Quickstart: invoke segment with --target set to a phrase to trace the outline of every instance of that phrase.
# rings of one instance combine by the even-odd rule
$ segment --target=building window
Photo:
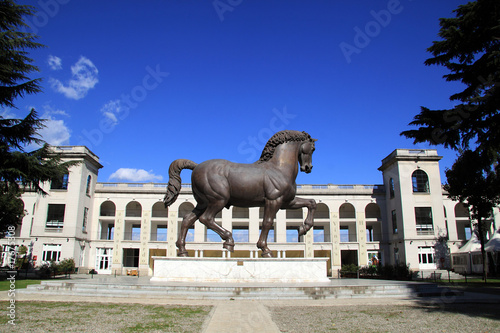
[[[141,230],[141,225],[139,224],[135,224],[133,225],[132,226],[131,240],[133,241],[138,241],[140,240]]]
[[[434,252],[434,248],[430,247],[418,247],[418,251],[419,261],[420,266],[425,265],[431,265],[435,264]]]
[[[95,268],[98,270],[111,270],[112,258],[112,249],[110,248],[97,248],[96,251],[96,263]]]
[[[56,262],[60,261],[61,251],[61,244],[43,244],[42,260],[45,262],[55,261]]]
[[[90,196],[91,184],[91,178],[90,174],[87,178],[86,190],[86,194],[89,196]]]
[[[289,243],[296,243],[300,241],[298,231],[299,233],[299,227],[293,226],[287,226],[286,229],[286,242]]]
[[[391,214],[392,218],[392,224],[393,234],[397,234],[398,233],[397,220],[396,210],[392,210]]]
[[[247,226],[233,226],[232,231],[234,240],[237,242],[249,242],[249,227]],[[234,211],[233,213],[233,218],[234,216]]]
[[[421,170],[417,170],[413,172],[412,177],[412,186],[413,192],[418,193],[428,193],[429,191],[429,185],[428,178],[427,174],[423,171]]]
[[[86,233],[87,224],[88,214],[89,209],[86,206],[84,209],[83,221],[82,228],[82,232]]]
[[[417,235],[429,235],[434,233],[433,228],[432,212],[431,207],[415,207],[415,217],[416,223]]]
[[[392,178],[390,178],[389,183],[390,193],[390,197],[391,199],[394,198],[395,194],[395,190],[394,179]]]
[[[349,242],[349,227],[347,226],[340,226],[340,242]]]
[[[65,208],[65,204],[49,204],[48,207],[48,211],[46,225],[47,228],[62,228],[64,223]]]
[[[68,182],[69,174],[65,174],[60,177],[61,178],[53,179],[51,182],[51,189],[67,190],[68,188]]]
[[[318,242],[325,242],[325,230],[324,226],[314,226],[313,229],[313,238],[315,243]]]
[[[157,225],[156,230],[156,239],[152,239],[152,240],[161,241],[167,241],[168,226],[166,225]]]
[[[105,239],[108,240],[114,240],[114,224],[108,224],[107,226]]]
[[[139,249],[136,249],[126,248],[124,249],[123,250],[123,263],[124,267],[139,267]]]

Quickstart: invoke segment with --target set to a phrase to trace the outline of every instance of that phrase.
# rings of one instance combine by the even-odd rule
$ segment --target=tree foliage
[[[496,0],[477,0],[458,7],[454,12],[457,17],[440,19],[440,27],[439,35],[443,39],[435,42],[427,49],[433,56],[425,61],[426,65],[444,65],[450,72],[443,77],[448,81],[462,83],[465,89],[450,96],[450,100],[457,104],[451,109],[437,110],[422,107],[420,112],[410,124],[419,128],[402,132],[403,136],[414,139],[414,143],[426,142],[435,145],[441,145],[455,150],[460,154],[451,169],[446,170],[447,182],[445,186],[450,198],[461,201],[471,208],[472,216],[477,222],[476,232],[481,240],[484,274],[486,279],[484,243],[486,230],[485,219],[491,216],[492,210],[500,201],[500,112],[500,2]]]
[[[457,103],[452,109],[432,110],[423,106],[420,112],[410,124],[420,127],[418,129],[403,131],[402,135],[414,139],[415,143],[426,142],[433,144],[440,144],[456,150],[469,148],[472,141],[483,152],[499,151],[500,141],[500,2],[496,0],[478,0],[458,7],[455,11],[456,18],[441,18],[439,35],[443,40],[433,42],[432,46],[427,49],[434,56],[426,60],[425,65],[438,65],[445,66],[451,72],[443,77],[448,81],[460,82],[465,86],[464,90],[452,95],[449,99]]]
[[[43,195],[46,194],[41,183],[62,177],[75,162],[68,162],[62,163],[59,158],[52,153],[49,146],[38,135],[38,131],[44,127],[44,120],[38,118],[37,112],[33,109],[24,119],[6,119],[0,115],[0,237],[3,236],[9,225],[17,225],[21,220],[24,214],[24,206],[20,197],[24,189],[29,188]],[[17,31],[26,25],[23,21],[24,16],[33,14],[32,8],[28,6],[17,5],[12,0],[0,1],[0,107],[15,107],[14,103],[16,98],[21,98],[28,94],[32,94],[41,91],[39,84],[41,79],[31,79],[27,76],[38,68],[32,64],[33,60],[28,57],[27,50],[43,47],[34,41],[36,35]],[[34,144],[42,147],[31,152],[25,152],[26,147]]]
[[[41,91],[39,84],[42,79],[29,79],[28,74],[34,71],[38,71],[38,68],[32,64],[33,60],[28,57],[28,49],[36,49],[44,46],[36,42],[37,35],[20,31],[23,27],[27,27],[23,20],[23,16],[33,15],[33,10],[31,6],[19,5],[10,0],[2,0],[0,3],[0,82],[1,86],[0,93],[0,106],[15,107],[14,100],[19,97],[23,97],[27,94],[33,94]]]

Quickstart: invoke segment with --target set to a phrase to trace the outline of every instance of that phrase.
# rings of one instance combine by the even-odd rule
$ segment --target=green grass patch
[[[23,289],[32,284],[40,284],[41,282],[41,280],[32,280],[26,279],[28,280],[17,280],[15,281],[15,285],[16,289]],[[11,284],[9,280],[4,280],[6,281],[0,281],[0,291],[3,291],[10,290],[10,286]]]
[[[71,330],[77,332],[93,332],[97,331],[116,332],[199,332],[211,309],[210,306],[153,305],[133,304],[57,302],[43,302],[39,301],[31,302],[17,301],[16,306],[16,330],[20,332],[26,332],[35,327],[41,331],[60,332]],[[0,301],[0,324],[6,324],[8,302]]]

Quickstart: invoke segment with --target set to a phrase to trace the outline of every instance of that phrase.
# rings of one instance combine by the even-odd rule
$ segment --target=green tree
[[[494,206],[500,197],[500,188],[498,184],[499,172],[498,168],[500,145],[500,2],[496,0],[476,0],[460,6],[454,11],[457,17],[440,19],[440,30],[438,35],[443,39],[435,42],[427,49],[433,56],[425,61],[426,65],[443,65],[451,72],[443,77],[448,81],[462,82],[464,89],[449,98],[457,104],[452,109],[432,110],[423,106],[410,124],[419,129],[402,131],[403,136],[414,139],[414,143],[426,142],[435,145],[439,145],[456,150],[460,154],[452,168],[446,171],[448,183],[446,187],[450,197],[462,201],[471,208],[472,216],[478,221],[476,230],[484,243],[484,219],[490,217]]]
[[[18,225],[24,213],[23,203],[20,198],[23,189],[29,188],[41,194],[46,194],[42,187],[41,183],[58,178],[68,172],[68,168],[76,163],[72,162],[61,163],[60,159],[52,154],[49,146],[37,134],[40,129],[44,127],[44,120],[39,118],[34,109],[23,119],[6,119],[0,115],[0,237],[4,236],[9,225]],[[34,14],[31,6],[16,5],[12,0],[0,1],[0,107],[5,108],[15,107],[15,99],[23,97],[27,94],[33,94],[41,91],[39,78],[31,79],[27,76],[34,71],[38,71],[37,67],[32,64],[33,60],[28,57],[27,50],[43,47],[34,41],[37,37],[30,33],[20,32],[25,25],[23,17]],[[24,147],[34,144],[42,147],[31,152],[26,152]]]
[[[494,207],[500,203],[500,197],[498,193],[500,187],[499,166],[493,167],[489,164],[489,158],[484,158],[478,151],[464,150],[451,168],[446,170],[447,183],[444,187],[450,198],[469,204],[472,218],[475,226],[474,230],[480,241],[483,266],[483,274],[486,282],[487,275],[486,262],[486,253],[484,247],[486,240],[487,224],[486,219],[491,216]]]

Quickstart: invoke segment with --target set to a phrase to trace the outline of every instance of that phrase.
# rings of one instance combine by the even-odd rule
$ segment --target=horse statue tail
[[[170,164],[169,171],[169,181],[167,187],[167,192],[164,198],[165,207],[169,206],[175,202],[180,192],[181,186],[181,179],[180,174],[183,169],[188,169],[193,170],[198,164],[190,160],[184,159],[177,159]]]

